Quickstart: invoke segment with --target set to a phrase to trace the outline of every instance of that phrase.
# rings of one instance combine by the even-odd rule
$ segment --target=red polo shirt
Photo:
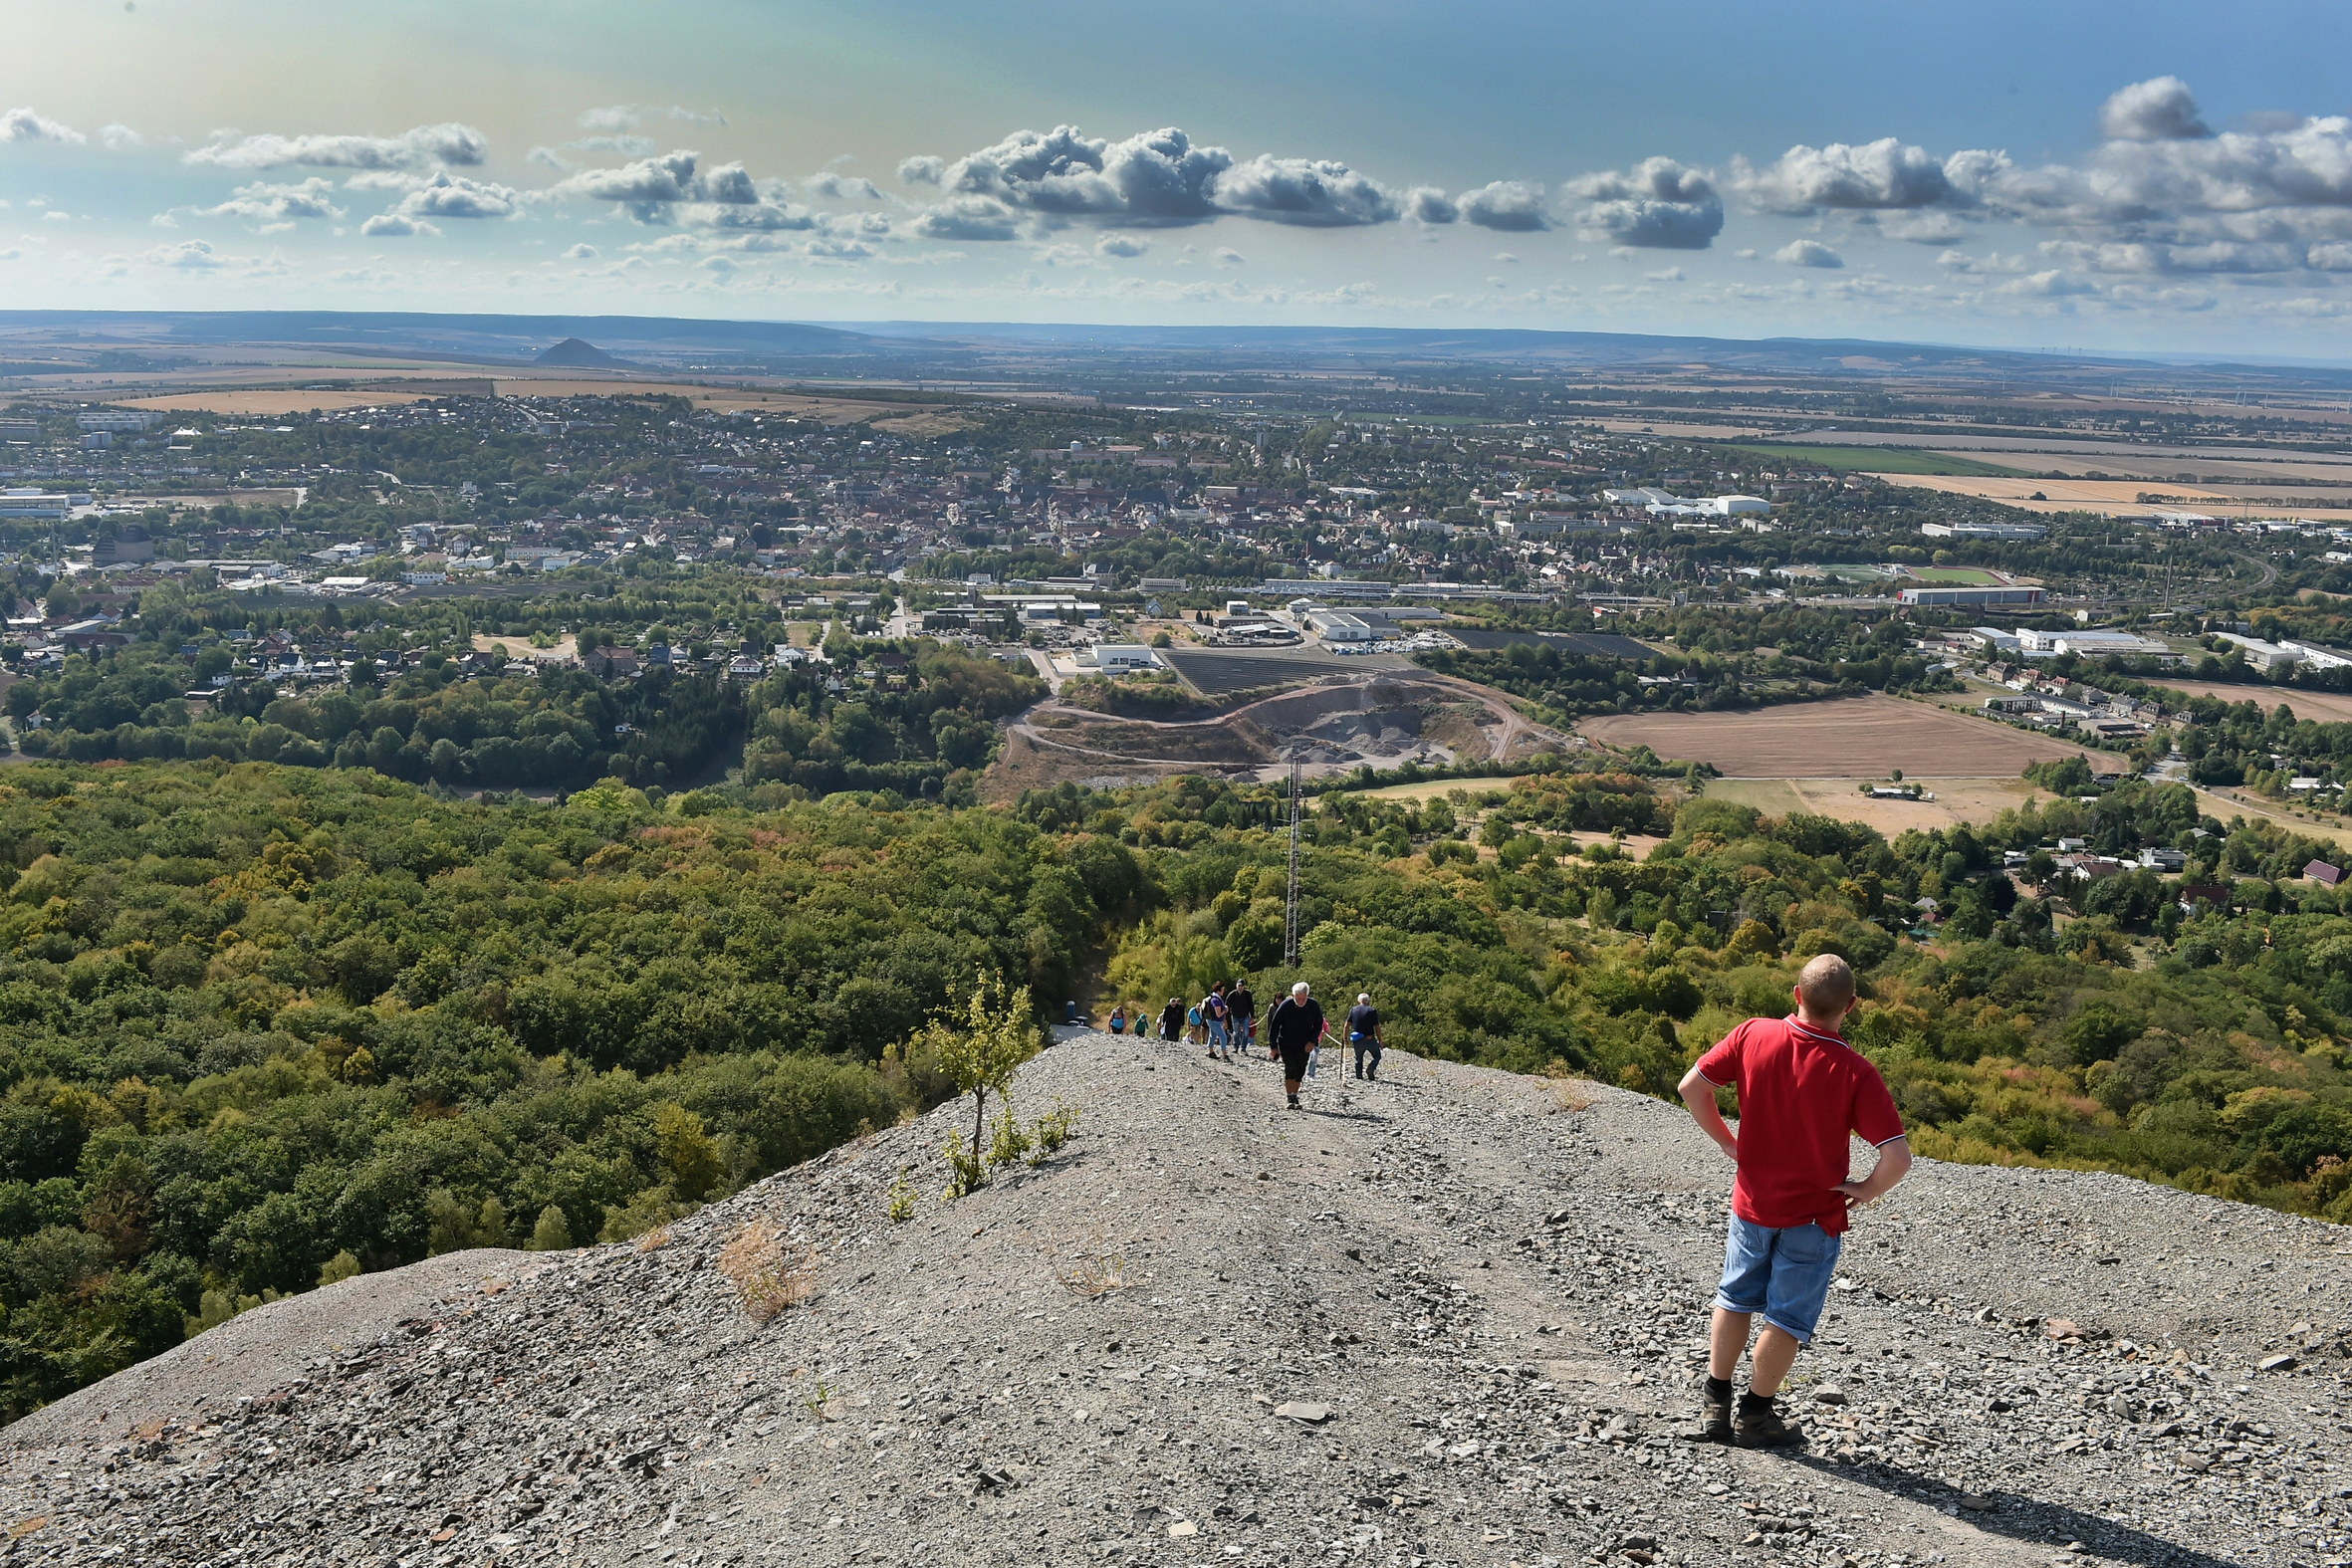
[[[1792,1015],[1782,1019],[1752,1019],[1737,1027],[1698,1062],[1697,1071],[1712,1084],[1735,1087],[1739,1100],[1738,1173],[1734,1195],[1734,1213],[1756,1225],[1778,1230],[1817,1223],[1831,1235],[1849,1228],[1844,1198],[1834,1189],[1849,1178],[1849,1132],[1876,1146],[1905,1136],[1899,1115],[1878,1069],[1837,1034],[1810,1026]]]

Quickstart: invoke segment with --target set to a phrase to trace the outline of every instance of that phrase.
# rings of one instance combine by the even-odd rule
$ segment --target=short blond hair
[[[1843,1011],[1853,1000],[1857,990],[1855,976],[1844,959],[1834,954],[1822,954],[1808,961],[1799,973],[1795,987],[1800,1002],[1805,1009],[1818,1015]]]

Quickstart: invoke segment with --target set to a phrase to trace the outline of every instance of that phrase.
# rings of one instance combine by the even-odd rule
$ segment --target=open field
[[[1423,800],[1446,797],[1457,791],[1466,792],[1474,798],[1485,793],[1508,790],[1515,782],[1508,778],[1484,779],[1451,778],[1402,784],[1349,792],[1369,798],[1405,800]]]
[[[2014,779],[2028,763],[2081,754],[2097,772],[2120,772],[2122,760],[2053,739],[1921,704],[1871,695],[1739,713],[1603,715],[1577,722],[1586,737],[1614,746],[1648,745],[1660,758],[1707,762],[1730,778],[1771,780],[1882,777],[1895,768],[1909,775],[1957,777],[1956,763],[1975,778]]]
[[[2205,504],[2230,502],[2230,493],[2197,485],[2135,479],[2107,480],[1936,476],[1887,470],[1874,473],[1891,484],[2006,502],[2028,502],[2038,493],[2047,503],[2077,509],[2107,507],[2142,509],[2136,498],[2144,492],[2181,498],[2174,506],[2192,509]]]
[[[2001,580],[1997,574],[1984,568],[1923,566],[1907,568],[1904,575],[1910,579],[1929,584],[1996,585]]]
[[[1655,657],[1661,651],[1624,635],[1609,633],[1568,633],[1520,630],[1503,630],[1466,626],[1446,626],[1441,629],[1473,651],[1491,651],[1519,644],[1555,648],[1563,654],[1641,660]]]
[[[2251,503],[2232,492],[2150,479],[2113,481],[1944,477],[1877,471],[1872,475],[1890,484],[1985,499],[2036,513],[2095,512],[2110,515],[2138,515],[2154,509],[2136,500],[2141,493],[2177,498],[2156,504],[2174,510],[2226,512],[2249,509],[2257,516],[2276,516],[2289,512],[2296,517],[2319,521],[2352,521],[2352,507],[2278,507]]]
[[[2269,686],[2163,678],[2150,683],[2171,691],[2177,691],[2193,697],[2210,696],[2232,704],[2253,700],[2265,713],[2282,705],[2290,708],[2298,719],[2326,722],[2352,722],[2352,694],[2319,692]]]
[[[2287,807],[2254,798],[2229,787],[2214,789],[2190,785],[2198,798],[2200,810],[2225,823],[2239,815],[2272,822],[2301,836],[2320,838],[2352,849],[2352,828],[2329,821],[2319,821],[2297,815]]]
[[[552,646],[544,649],[533,647],[527,638],[474,633],[471,644],[477,651],[489,652],[496,648],[504,648],[510,659],[535,662],[560,662],[577,658],[579,653],[576,636],[566,634]]]
[[[1870,472],[1944,476],[2024,477],[2032,471],[1994,464],[1954,454],[1898,447],[1758,444],[1740,444],[1731,449],[1815,464],[1839,472]]]
[[[830,425],[872,421],[911,434],[936,434],[964,428],[966,422],[940,404],[815,396],[736,385],[701,385],[687,382],[627,379],[619,376],[557,379],[500,376],[495,383],[497,395],[504,397],[659,396],[684,398],[698,408],[725,412],[752,411],[815,419]]]
[[[405,374],[391,387],[345,386],[311,391],[300,387],[239,388],[198,387],[113,399],[114,406],[260,418],[405,404],[440,395],[493,395],[505,397],[666,396],[684,398],[699,408],[723,412],[752,411],[815,419],[829,424],[871,422],[911,434],[937,434],[964,428],[968,422],[952,407],[935,403],[814,395],[742,385],[712,384],[573,370],[557,375],[502,373],[492,378],[477,372],[449,375],[447,387],[434,386],[433,377]]]
[[[113,406],[170,412],[204,413],[250,417],[280,417],[300,413],[348,411],[352,409],[403,405],[423,400],[427,394],[415,392],[287,389],[228,391],[201,390],[118,400]]]
[[[1922,784],[1938,797],[1933,801],[1877,800],[1860,793],[1858,779],[1723,779],[1710,782],[1705,791],[1707,798],[1726,799],[1775,816],[1802,812],[1866,824],[1890,838],[1905,830],[1946,828],[1963,823],[1986,823],[2036,792],[2023,779],[1910,779]]]

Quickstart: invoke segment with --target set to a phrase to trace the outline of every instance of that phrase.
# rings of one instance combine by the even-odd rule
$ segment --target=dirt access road
[[[1392,1055],[1383,1082],[1311,1081],[1304,1113],[1284,1111],[1270,1063],[1213,1064],[1188,1048],[1072,1030],[1020,1074],[1023,1112],[1069,1104],[1079,1131],[1060,1156],[947,1206],[939,1147],[970,1110],[959,1102],[762,1183],[639,1243],[588,1248],[328,1354],[249,1406],[155,1414],[131,1441],[111,1414],[129,1383],[112,1379],[59,1404],[0,1460],[13,1563],[901,1564],[1239,1564],[1832,1563],[2284,1568],[2334,1557],[2346,1535],[2343,1317],[2352,1271],[2339,1229],[2104,1176],[1926,1164],[1856,1225],[1817,1346],[1801,1360],[1790,1403],[1813,1435],[1807,1454],[1753,1453],[1685,1442],[1731,1169],[1677,1109],[1638,1095]],[[779,1228],[815,1294],[762,1323],[742,1310],[723,1252],[755,1226]],[[922,1195],[903,1224],[885,1212],[899,1181]],[[2256,1361],[2291,1347],[2293,1370],[2256,1372]]]

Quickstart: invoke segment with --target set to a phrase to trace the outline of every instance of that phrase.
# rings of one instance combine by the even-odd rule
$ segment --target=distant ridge
[[[630,368],[630,362],[608,353],[583,338],[571,336],[551,345],[533,358],[532,363],[540,365],[572,367]]]
[[[523,361],[551,340],[575,337],[634,356],[711,351],[805,355],[868,354],[897,348],[856,332],[799,323],[604,316],[537,316],[326,311],[288,312],[77,311],[0,311],[0,333],[75,341],[134,340],[164,344],[275,343],[333,347],[391,355],[431,352],[461,359]]]
[[[678,367],[906,376],[1017,375],[1084,381],[1110,376],[1126,379],[1205,365],[1262,373],[1338,368],[1408,373],[1420,364],[1519,366],[1540,372],[1791,376],[1827,382],[1933,380],[2103,393],[2228,396],[2278,389],[2352,392],[2352,366],[2139,352],[2055,352],[1947,344],[1791,337],[1758,339],[1524,329],[1100,325],[1038,323],[908,322],[800,323],[677,318],[349,312],[0,311],[0,338],[12,352],[38,343],[82,350],[258,344],[492,365],[530,363],[551,344],[573,339],[609,360],[544,360],[557,365],[618,364],[641,370]]]

